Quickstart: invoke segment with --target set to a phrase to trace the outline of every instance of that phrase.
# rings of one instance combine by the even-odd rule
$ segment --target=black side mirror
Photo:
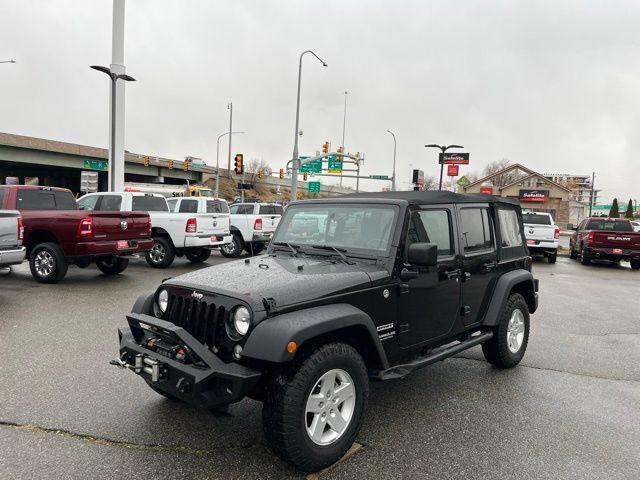
[[[433,266],[437,265],[438,248],[436,244],[428,243],[414,243],[409,246],[408,253],[408,261],[411,265],[428,267],[426,266]]]

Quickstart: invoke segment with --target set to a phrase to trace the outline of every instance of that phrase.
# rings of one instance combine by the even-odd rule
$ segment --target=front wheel
[[[264,434],[268,444],[274,453],[294,467],[305,472],[317,471],[338,461],[352,445],[361,426],[368,398],[368,379],[366,366],[358,352],[351,346],[341,343],[331,343],[318,348],[307,358],[274,375],[268,386],[262,413]]]
[[[500,314],[498,325],[492,329],[494,334],[492,339],[481,346],[486,360],[499,368],[511,368],[517,365],[523,357],[528,344],[529,330],[529,311],[528,306],[524,298],[521,294],[515,293],[509,297]]]
[[[185,256],[190,262],[195,263],[200,263],[204,262],[209,258],[211,254],[211,250],[206,248],[200,248],[196,249],[185,251]]]
[[[221,254],[225,257],[230,258],[234,258],[238,257],[241,253],[244,247],[244,243],[242,239],[239,234],[233,232],[232,238],[232,242],[227,244],[221,245],[220,250]]]
[[[121,273],[128,267],[129,261],[128,259],[113,256],[105,259],[96,260],[96,265],[98,269],[102,271],[106,275],[116,275]]]

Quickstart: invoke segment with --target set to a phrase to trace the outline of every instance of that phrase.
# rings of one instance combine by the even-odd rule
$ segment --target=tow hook
[[[135,357],[135,364],[133,365],[119,358],[109,361],[110,365],[114,365],[121,369],[129,369],[133,371],[137,374],[145,373],[151,376],[151,381],[155,383],[165,376],[165,372],[164,365],[156,360],[152,359],[141,354],[137,354]]]

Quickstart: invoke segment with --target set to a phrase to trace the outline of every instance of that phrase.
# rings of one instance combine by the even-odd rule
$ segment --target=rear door
[[[213,233],[216,235],[224,235],[228,234],[230,227],[230,217],[228,205],[226,201],[218,199],[207,199],[205,202],[205,209],[207,215],[211,216],[213,225]]]
[[[459,239],[462,263],[462,312],[464,325],[470,325],[481,321],[486,310],[497,275],[498,260],[495,242],[495,232],[491,212],[487,204],[459,204],[457,207],[459,223]]]

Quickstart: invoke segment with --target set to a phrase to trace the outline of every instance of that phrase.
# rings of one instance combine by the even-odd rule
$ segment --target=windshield
[[[523,213],[522,216],[524,224],[545,225],[552,225],[551,218],[549,215],[545,214],[527,213]]]
[[[352,204],[301,204],[290,206],[285,212],[274,236],[273,243],[289,243],[300,247],[306,250],[305,246],[314,246],[319,247],[328,246],[343,249],[348,253],[362,253],[374,255],[388,250],[391,240],[397,207],[390,205]]]

